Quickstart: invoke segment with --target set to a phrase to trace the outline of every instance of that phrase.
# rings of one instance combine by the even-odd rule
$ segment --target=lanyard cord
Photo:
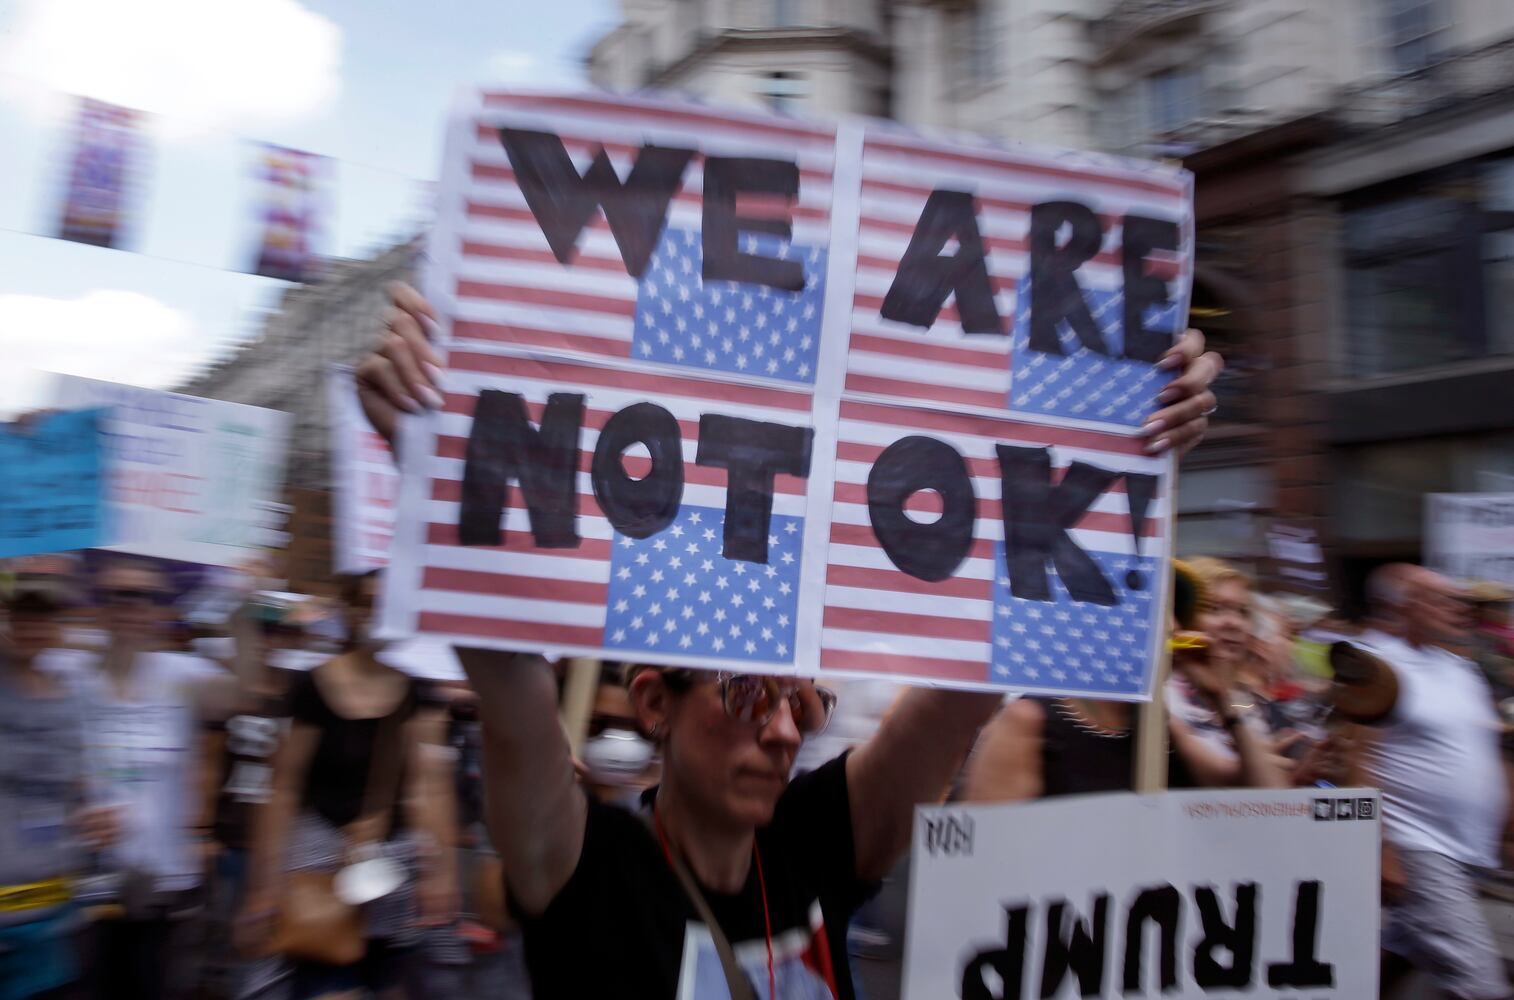
[[[776,1000],[776,979],[773,949],[773,939],[768,899],[760,853],[754,833],[753,850],[753,858],[758,877],[763,910],[768,971],[769,975],[769,1000]],[[671,845],[663,826],[654,800],[651,810],[655,828],[663,851],[670,868],[675,867]]]

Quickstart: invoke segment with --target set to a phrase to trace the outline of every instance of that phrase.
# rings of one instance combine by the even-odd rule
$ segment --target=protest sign
[[[45,414],[26,426],[0,425],[0,466],[6,473],[0,480],[0,557],[71,551],[99,544],[104,535],[101,410]]]
[[[1481,493],[1477,494],[1430,494],[1425,497],[1425,561],[1430,567],[1457,579],[1490,581],[1514,586],[1514,493]]]
[[[328,373],[326,385],[331,441],[331,470],[335,505],[333,521],[334,568],[337,573],[363,573],[387,566],[392,543],[399,477],[389,445],[370,426],[361,408],[352,369],[336,365]]]
[[[1188,174],[1155,165],[1098,156],[935,141],[878,123],[820,124],[643,98],[487,93],[458,111],[450,126],[426,291],[442,315],[445,408],[403,427],[401,516],[381,620],[389,634],[423,633],[466,644],[775,672],[850,672],[968,687],[1017,687],[1146,698],[1160,641],[1171,534],[1171,459],[1148,457],[1137,431],[1168,375],[1155,364],[1183,325],[1189,285],[1192,223]]]
[[[252,406],[69,376],[57,376],[53,405],[60,408],[107,407],[105,455],[111,550],[208,565],[239,566],[272,539],[269,512],[281,492],[288,417],[284,413]]]
[[[143,133],[144,116],[140,112],[88,98],[81,98],[58,232],[61,239],[118,249],[125,244],[145,149]]]
[[[1379,794],[1374,790],[1299,789],[1172,792],[1152,795],[1110,794],[1021,804],[921,807],[916,815],[903,986],[904,1000],[958,997],[967,1000],[1135,996],[1186,998],[1299,995],[1318,1000],[1351,1000],[1378,995]]]

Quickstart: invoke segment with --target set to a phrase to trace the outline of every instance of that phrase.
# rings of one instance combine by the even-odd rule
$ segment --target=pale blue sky
[[[442,122],[457,87],[475,83],[580,84],[582,52],[615,21],[616,0],[555,0],[547,10],[513,0],[14,0],[0,0],[0,355],[0,414],[41,404],[47,383],[31,370],[42,368],[162,385],[256,328],[259,311],[276,301],[281,284],[224,269],[245,266],[255,238],[252,140],[272,142],[334,157],[334,227],[325,248],[343,256],[362,256],[412,229],[422,218],[439,162]],[[134,245],[140,254],[107,250],[38,237],[56,226],[59,175],[68,145],[70,92],[157,111]]]

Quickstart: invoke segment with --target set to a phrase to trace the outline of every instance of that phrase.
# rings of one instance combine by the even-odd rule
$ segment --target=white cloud
[[[0,369],[0,411],[10,411],[8,415],[46,405],[52,392],[45,370],[156,388],[172,387],[209,354],[211,346],[199,336],[189,316],[148,296],[123,290],[95,290],[73,300],[16,294],[0,294],[0,353],[7,361]]]
[[[535,52],[516,49],[507,49],[493,53],[485,64],[481,81],[483,85],[510,86],[550,87],[582,85],[583,80],[582,68],[560,54],[545,56]]]
[[[341,32],[333,22],[289,0],[23,0],[7,40],[0,48],[0,65],[23,80],[17,94],[34,104],[43,99],[47,113],[56,113],[57,99],[45,90],[91,97],[158,114],[164,131],[187,134],[209,128],[238,132],[321,113],[332,106],[340,90]]]

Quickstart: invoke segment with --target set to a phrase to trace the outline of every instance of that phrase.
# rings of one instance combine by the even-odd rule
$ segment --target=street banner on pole
[[[1483,580],[1514,586],[1514,493],[1478,493],[1474,494],[1430,494],[1425,497],[1425,560],[1427,565],[1452,577],[1465,580]]]
[[[363,573],[387,567],[393,536],[399,474],[389,445],[370,426],[359,403],[353,370],[344,366],[335,366],[329,371],[326,384],[331,442],[331,470],[335,504],[333,521],[334,569],[337,573]]]
[[[1171,534],[1171,459],[1148,457],[1138,431],[1169,374],[1156,363],[1184,325],[1191,276],[1191,178],[1169,167],[1101,156],[937,140],[871,121],[822,124],[645,98],[491,92],[475,96],[451,120],[425,290],[442,315],[446,399],[442,412],[404,423],[399,528],[382,622],[393,635],[418,632],[476,645],[785,673],[848,672],[962,687],[1011,687],[1132,699],[1148,698],[1160,643]]]
[[[923,807],[916,812],[903,991],[905,1000],[957,997],[967,1000],[1134,996],[1183,998],[1294,995],[1323,1000],[1354,1000],[1378,995],[1379,793],[1361,789],[1295,789],[1092,795],[1024,804]]]
[[[295,282],[309,281],[314,256],[314,243],[323,220],[325,175],[328,161],[319,155],[268,144],[261,144],[257,165],[257,177],[262,194],[258,204],[261,237],[252,274]]]
[[[58,235],[62,239],[110,248],[122,248],[141,165],[144,144],[141,132],[142,113],[89,98],[81,98],[63,199]]]
[[[41,415],[28,426],[0,425],[0,468],[6,470],[0,480],[0,558],[83,549],[99,544],[106,535],[102,465],[102,412],[96,409]]]
[[[247,405],[58,374],[53,405],[61,409],[107,407],[105,458],[110,550],[185,562],[237,567],[273,541],[276,532],[269,515],[280,499],[289,419],[286,413]]]

